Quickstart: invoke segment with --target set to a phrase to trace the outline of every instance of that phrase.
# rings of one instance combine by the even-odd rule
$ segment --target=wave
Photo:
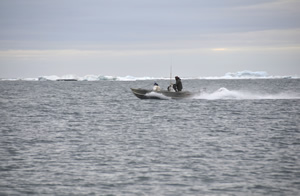
[[[146,96],[151,97],[155,97],[159,99],[163,99],[167,100],[171,99],[171,98],[164,95],[160,93],[152,92],[148,93],[147,92]]]
[[[250,99],[248,100],[259,99],[300,99],[300,95],[289,93],[268,94],[260,94],[251,92],[243,91],[238,91],[232,90],[234,91],[229,90],[226,88],[223,87],[214,92],[210,93],[204,91],[193,97],[195,99],[218,100],[216,99],[230,99],[243,100]]]
[[[15,81],[21,80],[22,81],[50,81],[65,80],[88,81],[127,81],[150,80],[168,80],[171,78],[167,77],[155,77],[147,76],[143,77],[127,76],[121,77],[123,76],[115,76],[93,75],[88,75],[81,77],[77,77],[79,76],[68,74],[70,75],[65,75],[60,77],[55,75],[45,76],[41,76],[37,78],[18,78],[4,79],[0,79],[0,80]],[[224,75],[225,76],[218,77],[214,76],[210,77],[183,77],[181,78],[185,80],[192,79],[214,79],[212,80],[219,79],[300,79],[300,77],[296,76],[272,76],[267,73],[268,72],[262,71],[254,71],[244,70],[246,71],[234,72],[229,72]]]

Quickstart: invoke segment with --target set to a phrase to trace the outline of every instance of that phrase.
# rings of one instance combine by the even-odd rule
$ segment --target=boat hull
[[[193,96],[194,94],[190,92],[186,91],[176,92],[172,92],[161,90],[163,91],[157,91],[142,89],[137,89],[131,88],[132,91],[135,96],[141,99],[180,99],[189,98]]]

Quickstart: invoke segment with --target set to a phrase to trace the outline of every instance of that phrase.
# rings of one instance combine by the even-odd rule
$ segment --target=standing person
[[[177,83],[173,85],[174,90],[177,92],[182,90],[183,89],[181,80],[177,75],[175,78],[176,82]]]

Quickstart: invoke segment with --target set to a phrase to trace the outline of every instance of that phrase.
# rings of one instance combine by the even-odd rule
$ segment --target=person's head
[[[154,86],[158,86],[158,85],[155,81]]]
[[[175,80],[181,79],[177,76],[175,76]]]

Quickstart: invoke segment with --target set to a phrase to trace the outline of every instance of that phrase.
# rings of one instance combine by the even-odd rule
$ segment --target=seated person
[[[157,83],[155,82],[153,87],[153,91],[160,91],[161,89]]]
[[[170,84],[167,88],[167,89],[169,92],[173,92],[174,91],[173,88],[173,84]]]

